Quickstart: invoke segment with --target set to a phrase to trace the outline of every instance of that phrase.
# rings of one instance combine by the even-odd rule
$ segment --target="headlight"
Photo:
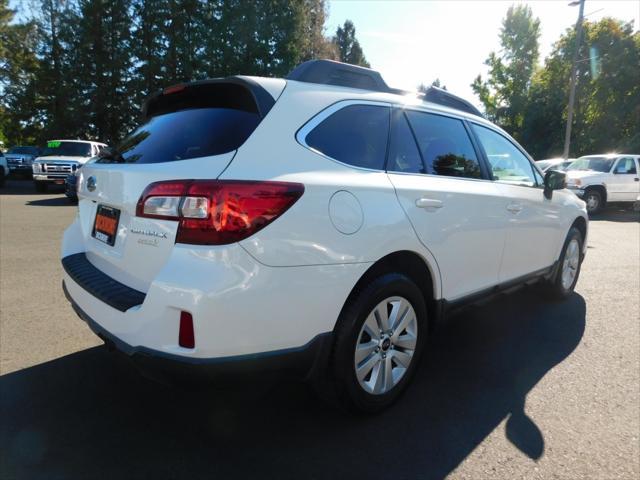
[[[33,163],[32,165],[32,169],[33,173],[40,173],[41,171],[41,164],[39,163]]]

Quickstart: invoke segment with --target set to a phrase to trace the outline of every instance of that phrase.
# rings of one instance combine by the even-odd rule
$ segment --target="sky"
[[[433,0],[411,1],[389,0],[331,0],[329,6],[326,35],[332,34],[346,19],[352,19],[356,28],[356,35],[372,68],[379,70],[388,85],[414,91],[419,83],[429,84],[437,78],[452,92],[480,106],[470,86],[477,73],[487,73],[483,63],[491,51],[498,51],[500,47],[498,37],[501,23],[509,6],[514,3],[528,4],[541,22],[540,51],[541,60],[550,53],[553,44],[567,28],[575,26],[578,14],[578,6],[568,6],[569,0],[504,1],[500,0]],[[584,13],[588,20],[593,21],[609,16],[633,22],[636,32],[640,24],[640,0],[586,0]]]

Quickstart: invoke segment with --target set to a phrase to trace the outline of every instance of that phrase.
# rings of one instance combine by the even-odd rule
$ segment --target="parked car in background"
[[[99,157],[93,157],[84,164],[79,165],[74,172],[68,175],[65,179],[65,194],[71,203],[77,203],[78,199],[77,194],[77,182],[79,174],[82,168],[87,165],[96,161]]]
[[[6,157],[10,172],[13,175],[28,178],[32,178],[32,163],[37,157],[41,155],[41,149],[34,146],[16,146],[9,149],[6,153]]]
[[[70,174],[75,172],[79,167],[87,162],[91,158],[98,155],[101,149],[107,146],[106,144],[92,141],[76,140],[53,140],[47,142],[47,146],[42,153],[33,163],[32,167],[34,183],[38,192],[44,192],[49,184],[53,184],[64,185],[66,177]]]
[[[6,180],[6,176],[7,176],[9,171],[7,161],[2,151],[0,149],[0,187],[4,186]]]
[[[576,160],[572,158],[566,160],[562,158],[554,158],[550,159],[540,160],[536,161],[536,165],[540,168],[543,173],[550,169],[561,171],[564,171]]]
[[[61,251],[64,291],[78,315],[105,341],[147,367],[186,369],[210,376],[283,369],[316,380],[329,397],[351,410],[375,412],[392,404],[412,380],[432,327],[449,311],[483,297],[539,281],[552,297],[567,298],[574,289],[585,253],[588,224],[584,203],[565,188],[565,173],[550,170],[544,178],[523,148],[469,103],[438,88],[414,97],[387,86],[378,72],[337,62],[311,61],[300,65],[285,79],[240,76],[175,85],[151,97],[146,104],[142,124],[118,146],[81,168],[78,178],[79,213],[64,234]]]
[[[69,201],[76,204],[78,200],[76,188],[77,188],[77,176],[79,169],[77,171],[71,174],[67,175],[64,182],[65,190],[65,194]]]
[[[608,154],[604,155],[592,155],[580,157],[567,168],[567,186],[586,202],[588,213],[597,213],[608,203],[626,203],[631,205],[640,200],[640,155],[628,154]]]

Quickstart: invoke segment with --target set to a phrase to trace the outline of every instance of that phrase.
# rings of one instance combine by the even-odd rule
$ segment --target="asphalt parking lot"
[[[269,383],[218,390],[186,390],[160,385],[139,376],[126,360],[108,352],[71,310],[60,289],[61,271],[58,255],[61,234],[76,212],[61,193],[35,194],[29,182],[10,181],[0,192],[0,478],[7,479],[249,478],[486,479],[554,478],[633,479],[640,477],[640,213],[610,209],[591,222],[588,253],[575,294],[564,303],[542,303],[533,287],[459,314],[430,339],[429,350],[412,387],[393,409],[371,418],[353,418],[324,405],[307,386],[296,383]]]

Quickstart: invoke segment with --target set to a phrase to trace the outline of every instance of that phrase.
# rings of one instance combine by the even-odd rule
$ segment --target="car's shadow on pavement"
[[[50,207],[55,206],[55,207],[66,206],[75,206],[76,204],[70,201],[67,197],[63,195],[63,196],[49,198],[37,200],[34,200],[26,202],[26,206],[46,206]]]
[[[324,405],[307,386],[295,383],[269,384],[222,391],[185,391],[156,384],[139,376],[127,361],[96,347],[0,377],[1,478],[66,478],[77,479],[108,478],[368,478],[444,478],[507,417],[505,434],[512,444],[534,460],[544,453],[544,434],[524,412],[525,396],[544,375],[577,348],[585,328],[585,302],[577,293],[562,303],[543,303],[533,288],[460,313],[431,338],[428,354],[407,394],[389,410],[374,417],[352,417]]]
[[[640,222],[640,210],[634,210],[633,208],[626,206],[622,207],[616,206],[608,206],[599,213],[590,215],[589,220],[595,222],[602,221],[625,222]]]
[[[22,179],[8,178],[4,186],[0,188],[0,196],[5,195],[31,195],[64,194],[64,185],[49,185],[46,193],[37,192],[35,188],[34,183],[31,179]]]

